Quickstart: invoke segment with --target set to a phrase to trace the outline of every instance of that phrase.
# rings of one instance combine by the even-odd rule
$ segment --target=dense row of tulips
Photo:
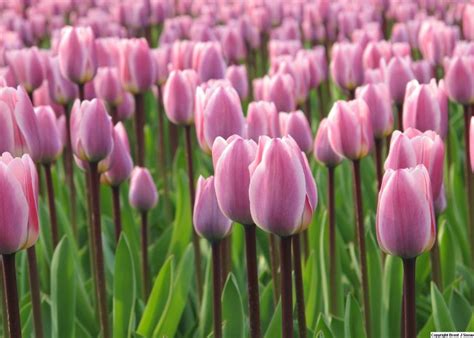
[[[189,1],[185,0],[89,1],[26,0],[0,3],[0,234],[4,336],[100,337],[264,337],[340,337],[423,337],[431,331],[474,331],[474,206],[474,4],[468,1],[427,1],[399,2],[395,0],[348,1]],[[26,253],[29,292],[23,285],[24,249]],[[353,206],[347,187],[352,170]],[[212,330],[207,320],[212,295]],[[393,256],[401,258],[403,273],[397,266]],[[248,302],[247,311],[241,310],[243,299]]]

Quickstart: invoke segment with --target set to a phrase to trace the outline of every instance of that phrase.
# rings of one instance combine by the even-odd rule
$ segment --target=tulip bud
[[[224,55],[228,61],[236,63],[240,61],[245,58],[246,52],[245,42],[241,33],[236,26],[227,25],[221,32],[221,43]]]
[[[120,54],[119,71],[121,82],[125,89],[133,94],[141,93],[147,91],[155,81],[155,62],[152,56],[151,51],[146,40],[142,38],[138,39],[127,39],[122,41],[120,47]]]
[[[429,174],[424,166],[420,165],[414,168],[394,170],[390,169],[385,173],[378,200],[376,229],[378,242],[384,252],[404,258],[412,258],[430,250],[434,243],[436,235],[435,219]]]
[[[38,179],[36,169],[34,163],[28,155],[24,155],[20,158],[13,158],[11,154],[4,152],[0,158],[0,188],[2,192],[1,197],[2,212],[0,216],[0,228],[3,234],[0,238],[0,254],[8,254],[31,247],[36,243],[39,233],[38,202]]]
[[[41,156],[38,160],[39,163],[45,164],[54,162],[62,152],[64,144],[62,140],[59,128],[59,122],[53,110],[50,106],[39,106],[34,109],[36,115],[38,126],[39,137],[41,148]]]
[[[171,48],[169,45],[163,45],[158,48],[151,51],[154,58],[156,67],[156,82],[159,84],[163,84],[166,80],[168,76],[169,71],[168,70],[168,66],[170,62],[171,52],[170,54]]]
[[[201,82],[205,82],[211,79],[221,79],[225,77],[225,72],[226,66],[221,48],[216,43],[212,42],[207,42],[205,43],[198,43],[194,48],[192,57],[192,61],[193,69],[195,69]]]
[[[328,116],[329,128],[329,137],[330,143],[334,150],[340,155],[353,160],[357,160],[366,156],[372,148],[374,136],[371,127],[369,108],[363,99],[357,99],[348,102],[344,101],[337,101],[333,106]]]
[[[124,121],[128,119],[132,116],[135,111],[135,100],[133,96],[133,95],[128,92],[124,92],[122,103],[117,106],[116,111],[117,120],[120,121]]]
[[[474,6],[471,2],[471,4],[466,4],[463,11],[462,20],[462,27],[463,31],[464,39],[473,41],[474,39]]]
[[[433,69],[430,63],[426,60],[418,60],[420,61],[413,62],[412,65],[412,69],[416,79],[421,83],[429,83],[432,78],[434,78]]]
[[[129,178],[133,168],[133,162],[130,153],[127,133],[123,124],[120,122],[114,126],[113,135],[114,146],[112,151],[109,156],[110,158],[110,164],[108,169],[102,176],[104,182],[111,186],[117,186],[119,185]]]
[[[129,202],[132,207],[137,209],[142,212],[145,212],[155,207],[158,201],[158,194],[157,190],[150,173],[147,168],[139,167],[135,167],[131,174],[130,188],[129,193]]]
[[[6,58],[15,78],[17,83],[23,86],[27,92],[31,93],[40,86],[43,80],[43,69],[41,64],[39,50],[35,47],[31,47],[33,48],[13,50],[6,52]]]
[[[294,86],[295,84],[293,79],[291,75],[278,73],[270,77],[266,76],[264,79],[264,86],[263,90],[264,94],[264,100],[270,101],[274,103],[278,111],[293,111],[296,106],[296,94]]]
[[[305,156],[293,140],[288,137],[273,139],[266,137],[260,137],[255,161],[249,166],[250,174],[249,197],[251,214],[255,224],[264,230],[283,237],[290,236],[303,230],[310,224],[312,216],[317,204],[317,195],[315,182]]]
[[[220,137],[215,140],[212,148],[212,152],[215,174],[214,181],[217,199],[220,209],[224,215],[233,221],[246,225],[254,224],[250,212],[250,207],[248,195],[250,179],[248,167],[255,158],[257,146],[253,140],[245,140],[239,136],[227,138],[227,141]]]
[[[386,170],[391,169],[395,170],[399,169],[408,168],[416,166],[416,154],[410,140],[408,136],[401,132],[397,130],[393,132],[391,139],[390,148],[384,166]]]
[[[315,139],[314,144],[314,156],[316,160],[329,167],[334,167],[338,165],[343,159],[339,154],[337,154],[330,144],[328,134],[328,122],[327,117],[321,120]]]
[[[122,102],[123,98],[123,89],[120,82],[119,78],[118,69],[110,67],[101,67],[97,69],[97,74],[93,81],[95,93],[97,98],[101,99],[113,106],[117,106]]]
[[[104,103],[100,100],[94,99],[91,101],[82,101],[76,100],[71,112],[70,124],[72,148],[74,153],[80,160],[90,162],[98,162],[106,158],[111,152],[113,148],[113,128],[111,119],[107,112]]]
[[[279,119],[279,115],[273,102],[261,101],[252,102],[248,105],[247,118],[247,128],[248,137],[252,139],[256,142],[258,142],[259,137],[265,135],[273,138],[281,136],[280,130]]]
[[[59,64],[63,76],[71,81],[79,84],[83,84],[91,80],[95,75],[97,68],[97,60],[94,33],[90,27],[74,27],[66,26],[61,31],[61,37],[58,48]]]
[[[383,83],[379,83],[377,84],[370,84],[362,87],[358,87],[356,91],[356,97],[364,100],[369,108],[371,123],[375,139],[381,139],[390,134],[393,129],[393,116],[390,95],[387,86]]]
[[[214,177],[212,176],[205,179],[200,175],[197,185],[196,198],[194,206],[193,219],[194,228],[199,235],[212,242],[221,240],[227,236],[230,233],[232,222],[220,211],[216,196],[216,191],[214,185]]]
[[[444,22],[431,20],[426,20],[422,24],[418,35],[420,50],[424,58],[434,65],[440,65],[445,57],[450,56],[454,48],[459,32],[455,29],[445,24]]]
[[[390,92],[390,96],[395,103],[400,104],[402,103],[405,95],[405,90],[407,83],[415,78],[413,71],[410,65],[410,59],[396,56],[391,59],[387,65],[382,61],[382,68],[384,71],[385,82],[386,82]]]
[[[65,105],[72,101],[78,97],[78,87],[72,82],[63,76],[61,72],[59,63],[59,59],[56,55],[56,57],[51,57],[47,66],[47,78],[49,94],[52,100],[58,104]]]
[[[312,141],[313,141],[311,128],[308,121],[306,117],[302,111],[297,111],[289,113],[279,112],[279,120],[281,135],[284,136],[291,136],[296,142],[301,150],[302,151],[307,154],[312,150]]]
[[[361,46],[359,44],[343,42],[341,43],[335,43],[332,49],[332,60],[330,65],[331,75],[337,85],[341,88],[348,90],[353,90],[358,86],[362,84],[364,75],[362,64],[362,55],[363,51]]]
[[[474,57],[453,57],[448,63],[447,68],[445,71],[445,85],[450,99],[461,104],[468,104],[474,102]]]
[[[219,136],[226,138],[234,134],[239,135],[243,135],[245,121],[237,92],[229,85],[218,84],[209,88],[205,91],[198,87],[196,94],[196,102],[195,115],[196,131],[199,143],[202,149],[207,152],[210,152],[214,140]]]
[[[194,70],[189,70],[183,71],[177,70],[173,70],[170,74],[164,88],[163,95],[163,103],[167,117],[175,124],[180,125],[188,125],[193,123],[193,110],[194,98],[197,80],[197,76]]]
[[[241,100],[245,100],[248,95],[248,84],[247,71],[244,65],[240,66],[229,66],[226,71],[226,78],[232,85],[239,95]]]

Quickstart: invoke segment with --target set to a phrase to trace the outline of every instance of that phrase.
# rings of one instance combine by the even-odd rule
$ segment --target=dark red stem
[[[144,100],[144,96],[142,93],[134,94],[136,107],[135,118],[135,122],[136,144],[136,157],[137,165],[142,167],[144,166],[145,150],[145,144],[144,129],[145,123]]]
[[[220,242],[215,242],[211,244],[212,248],[212,255],[213,277],[213,309],[214,331],[214,338],[222,338],[221,299],[221,253]]]
[[[112,191],[113,207],[113,215],[115,227],[115,233],[116,243],[118,243],[121,234],[122,228],[121,213],[120,192],[120,185],[116,185],[118,186],[113,186],[111,187]]]
[[[7,307],[9,338],[22,338],[21,327],[21,323],[19,309],[19,304],[17,286],[16,276],[15,257],[15,253],[11,254],[6,254],[2,255],[3,259],[3,272],[5,284],[5,290]]]
[[[403,259],[404,277],[404,282],[403,286],[404,296],[404,337],[407,338],[416,338],[416,313],[415,290],[415,276],[416,256],[415,258]]]
[[[250,338],[260,338],[261,334],[260,329],[260,312],[259,293],[256,246],[256,226],[253,224],[244,226],[247,270],[248,284],[247,282],[248,292],[249,319],[250,323]]]
[[[302,275],[301,260],[301,255],[300,234],[295,234],[297,235],[292,236],[293,240],[292,244],[293,246],[293,253],[294,275],[295,279],[296,301],[298,319],[299,337],[302,338],[306,338],[306,328],[305,311],[304,296]]]
[[[293,338],[293,329],[292,306],[292,281],[291,252],[292,236],[288,237],[280,237],[280,256],[281,278],[281,296],[282,318],[282,338]]]

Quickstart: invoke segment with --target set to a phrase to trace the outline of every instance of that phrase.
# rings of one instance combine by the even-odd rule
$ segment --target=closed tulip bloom
[[[24,155],[20,158],[14,158],[8,153],[3,153],[0,159],[0,182],[2,211],[0,225],[2,232],[2,236],[0,236],[0,254],[8,254],[31,247],[36,243],[39,233],[38,202],[38,179],[36,169],[34,163],[28,155]]]
[[[238,66],[234,65],[228,67],[226,71],[226,78],[232,85],[236,90],[241,100],[245,100],[248,95],[248,80],[246,67],[244,65]]]
[[[409,137],[396,129],[393,133],[391,138],[390,147],[384,166],[385,170],[391,169],[394,170],[413,167],[417,165],[417,160],[415,151]]]
[[[193,112],[195,89],[196,89],[197,75],[193,70],[182,71],[178,70],[174,70],[170,74],[164,87],[163,96],[163,103],[167,117],[175,124],[180,125],[187,125],[192,124],[194,119]]]
[[[422,131],[433,130],[440,133],[441,125],[441,110],[440,103],[438,99],[438,88],[435,82],[431,82],[430,84],[419,84],[417,80],[413,80],[408,83],[406,90],[403,111],[403,128],[406,129],[411,127]]]
[[[410,59],[396,56],[391,59],[388,64],[382,63],[382,68],[384,69],[384,73],[385,81],[389,89],[390,96],[395,103],[400,104],[402,103],[405,95],[405,90],[407,83],[415,78],[415,74],[414,74],[410,64]]]
[[[342,101],[337,101],[333,106],[328,116],[329,128],[329,139],[332,147],[338,154],[352,160],[357,160],[366,156],[372,148],[374,136],[372,130],[369,108],[363,99],[357,99],[348,102]]]
[[[444,186],[444,183],[441,188],[440,194],[439,194],[437,199],[434,202],[435,213],[438,215],[442,213],[446,210],[447,204],[446,194]]]
[[[317,198],[316,185],[305,156],[300,150],[295,141],[288,137],[272,139],[260,137],[255,161],[249,166],[250,174],[249,196],[251,214],[255,224],[266,231],[284,237],[301,232],[310,224],[312,216],[317,204]]]
[[[123,124],[120,122],[114,126],[113,135],[114,146],[110,156],[110,162],[108,170],[102,175],[102,181],[111,186],[118,186],[129,178],[133,168],[133,162],[130,153],[127,133]]]
[[[32,104],[25,90],[20,85],[17,89],[9,87],[0,88],[0,151],[7,151],[19,156],[27,152],[36,162],[41,156],[41,150],[37,120],[33,108]]]
[[[248,168],[250,163],[254,161],[256,153],[257,145],[253,140],[246,140],[238,136],[231,137],[226,140],[220,137],[215,140],[212,150],[215,176],[214,181],[217,199],[220,209],[224,215],[233,221],[246,225],[253,224],[250,209],[249,194],[250,174]]]
[[[151,51],[154,58],[156,67],[156,75],[155,79],[158,84],[164,84],[169,74],[168,64],[169,65],[171,57],[171,47],[168,45],[163,45],[158,48]]]
[[[196,94],[196,103],[195,114],[196,132],[201,148],[209,154],[214,140],[219,136],[226,138],[234,134],[239,135],[243,135],[245,122],[239,98],[237,92],[229,85],[218,84],[209,88],[205,91],[198,87]]]
[[[60,69],[59,60],[59,56],[49,58],[46,69],[47,79],[49,94],[52,100],[56,103],[61,105],[65,105],[74,100],[78,97],[78,88],[76,84],[72,82],[68,79],[64,77]]]
[[[72,148],[74,153],[80,160],[90,162],[98,162],[106,158],[111,152],[113,148],[113,128],[111,119],[107,112],[104,103],[100,100],[94,99],[91,101],[76,101],[72,109],[70,123]]]
[[[39,136],[41,148],[41,156],[38,160],[39,163],[46,164],[54,162],[62,152],[64,144],[61,137],[59,126],[59,122],[53,110],[50,106],[39,106],[34,108],[37,120]]]
[[[232,221],[225,216],[221,211],[218,204],[216,194],[214,177],[212,175],[206,179],[200,176],[197,183],[196,199],[194,204],[193,219],[194,228],[200,236],[212,242],[216,242],[221,240],[229,234],[231,230]]]
[[[90,27],[76,27],[66,26],[61,31],[61,36],[58,48],[59,63],[61,71],[64,77],[75,83],[83,84],[91,80],[95,75],[97,68],[97,59],[95,41],[95,37],[93,31]]]
[[[376,42],[370,42],[364,50],[363,55],[363,65],[365,69],[369,68],[374,69],[379,67],[381,59],[388,61],[392,55],[392,47],[390,43],[384,40]]]
[[[221,79],[225,77],[225,72],[226,66],[224,58],[222,51],[217,43],[213,42],[197,43],[193,50],[192,61],[193,69],[195,69],[201,82],[205,82],[211,79]]]
[[[279,111],[293,111],[296,106],[296,99],[295,84],[293,79],[291,75],[278,73],[272,76],[264,78],[264,88],[263,88],[265,100],[274,102],[278,112]]]
[[[257,102],[252,102],[248,105],[247,116],[247,136],[257,142],[258,142],[259,137],[265,135],[273,138],[281,136],[279,121],[279,115],[273,102],[263,101],[255,101]]]
[[[474,57],[454,57],[449,61],[445,70],[446,74],[444,79],[448,95],[450,99],[458,103],[467,104],[474,102]]]
[[[348,90],[354,90],[355,88],[363,83],[364,77],[362,62],[363,49],[359,44],[355,43],[342,42],[334,44],[332,51],[332,60],[330,66],[331,75],[337,85],[341,88]]]
[[[371,124],[375,139],[381,139],[391,133],[393,129],[393,116],[390,95],[387,86],[383,83],[379,83],[377,84],[369,84],[362,87],[358,87],[356,91],[356,97],[364,100],[369,108]]]
[[[314,156],[317,161],[329,167],[334,167],[338,165],[343,159],[340,155],[335,152],[331,145],[329,141],[328,130],[328,122],[327,118],[321,119],[318,129],[314,142]]]
[[[125,89],[133,94],[142,93],[149,89],[155,81],[155,61],[152,56],[151,51],[146,40],[142,38],[138,39],[135,38],[131,39],[126,39],[121,42],[120,49],[120,54],[119,71],[121,82]]]
[[[453,50],[458,39],[459,32],[454,28],[447,25],[444,22],[431,20],[427,20],[422,24],[418,35],[420,50],[424,58],[431,62],[434,65],[440,65],[445,57],[451,56]]]
[[[394,170],[389,170],[385,173],[378,200],[376,229],[379,246],[386,253],[404,258],[412,258],[430,250],[434,243],[436,236],[435,220],[429,173],[424,166],[420,165],[414,168]]]
[[[473,41],[474,39],[474,6],[471,2],[471,4],[466,4],[463,11],[462,22],[463,35],[466,40],[470,40]]]
[[[245,42],[243,36],[237,26],[226,25],[224,29],[222,29],[220,40],[224,54],[229,62],[237,63],[246,57],[246,51]]]
[[[302,111],[297,111],[289,113],[280,112],[279,116],[280,130],[282,136],[291,136],[296,142],[301,150],[302,151],[307,154],[312,150],[312,143],[313,139],[310,125],[305,115]]]
[[[124,121],[128,119],[134,114],[135,110],[135,100],[133,95],[125,91],[122,102],[117,106],[117,108],[116,112],[118,121]]]
[[[139,167],[135,167],[131,174],[130,186],[129,195],[129,201],[131,206],[143,212],[147,211],[155,207],[158,201],[158,193],[154,182],[150,173],[147,168]]]
[[[6,52],[6,58],[16,80],[16,82],[24,87],[26,91],[30,93],[41,85],[44,77],[43,70],[38,49],[35,47],[31,47],[33,48],[13,50]]]
[[[426,60],[418,60],[420,61],[412,62],[412,68],[416,79],[421,83],[428,83],[430,82],[433,77],[434,79],[433,69],[430,63]]]
[[[119,76],[118,69],[114,67],[101,67],[97,69],[97,74],[93,80],[96,97],[103,100],[113,106],[117,106],[122,102],[123,98],[123,93],[124,91],[120,82]]]

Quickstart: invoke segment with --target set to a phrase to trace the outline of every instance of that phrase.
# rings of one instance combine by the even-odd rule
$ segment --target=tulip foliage
[[[125,0],[75,1],[51,0],[0,1],[0,303],[0,337],[73,338],[102,337],[326,338],[429,337],[432,332],[474,332],[474,5],[468,1],[326,0],[298,1]]]

